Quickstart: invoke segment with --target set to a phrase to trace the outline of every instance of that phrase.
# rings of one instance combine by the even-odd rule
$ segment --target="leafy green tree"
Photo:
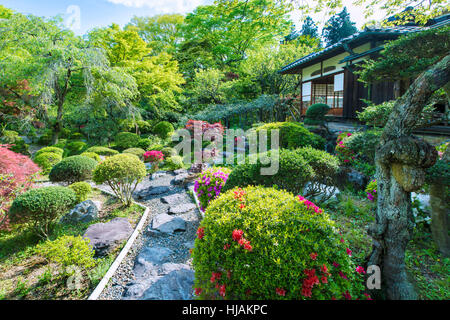
[[[289,7],[280,2],[271,0],[217,0],[214,5],[197,7],[194,11],[186,16],[183,28],[183,38],[191,40],[201,40],[208,39],[212,46],[212,53],[216,62],[220,66],[232,66],[244,59],[247,51],[271,43],[275,44],[282,40],[286,34],[288,34],[292,23],[288,18]]]
[[[332,45],[349,36],[357,32],[357,28],[355,27],[355,23],[350,20],[350,16],[345,6],[344,9],[338,14],[331,17],[327,22],[325,26],[322,31],[322,35],[324,38],[328,46]]]
[[[305,36],[309,36],[313,38],[320,38],[317,25],[315,23],[311,17],[307,16],[302,26],[302,28],[300,32],[301,35]]]
[[[179,14],[167,14],[163,15],[159,15],[151,17],[133,17],[125,29],[127,29],[131,26],[136,27],[138,33],[144,41],[148,43],[153,50],[152,54],[156,55],[165,52],[171,54],[175,54],[182,40],[181,28],[184,22],[184,16]]]

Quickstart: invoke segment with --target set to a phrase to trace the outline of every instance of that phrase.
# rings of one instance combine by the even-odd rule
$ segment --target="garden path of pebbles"
[[[189,249],[193,248],[197,229],[201,219],[201,215],[197,208],[192,205],[193,201],[187,192],[188,186],[182,181],[189,175],[181,170],[176,172],[158,173],[153,176],[154,180],[147,176],[137,187],[133,196],[136,202],[143,204],[150,209],[150,214],[141,232],[136,239],[132,247],[99,297],[100,300],[187,300],[192,298],[194,274]],[[175,222],[183,222],[180,224],[175,223],[174,233],[164,233],[152,228],[152,221],[156,216],[170,220],[175,217]],[[174,225],[173,221],[168,221],[167,227],[160,230],[165,231]],[[95,187],[111,192],[108,186],[103,185]],[[187,211],[183,212],[183,206]]]

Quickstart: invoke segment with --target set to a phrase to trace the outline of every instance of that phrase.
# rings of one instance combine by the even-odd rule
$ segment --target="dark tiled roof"
[[[304,64],[334,51],[338,51],[342,48],[344,44],[348,44],[372,35],[400,36],[401,35],[418,31],[430,28],[439,27],[450,23],[450,14],[447,18],[429,27],[411,26],[396,26],[384,28],[367,28],[348,37],[341,40],[335,44],[331,45],[320,51],[312,53],[293,62],[289,64],[282,68],[279,72],[283,73],[298,67]]]

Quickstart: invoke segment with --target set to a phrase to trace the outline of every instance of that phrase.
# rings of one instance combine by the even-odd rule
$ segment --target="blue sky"
[[[19,12],[29,14],[33,14],[38,16],[51,17],[58,15],[62,15],[66,20],[77,15],[78,7],[80,15],[79,25],[73,24],[74,30],[77,34],[83,34],[95,27],[100,27],[107,26],[114,22],[122,26],[128,23],[133,16],[152,16],[157,14],[172,13],[180,13],[184,14],[190,12],[199,5],[212,3],[214,0],[0,0],[0,4]],[[344,0],[343,2],[347,7],[351,15],[352,20],[356,22],[359,29],[365,22],[362,15],[362,8],[354,6],[350,3],[354,0]],[[312,18],[321,25],[329,18],[322,14],[315,14]],[[302,25],[295,20],[300,15],[296,12],[292,18],[297,25]],[[382,18],[382,12],[377,12],[378,18]]]

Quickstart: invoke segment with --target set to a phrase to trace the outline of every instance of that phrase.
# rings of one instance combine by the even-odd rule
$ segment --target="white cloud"
[[[139,8],[146,7],[154,10],[159,13],[186,13],[194,10],[198,6],[203,4],[207,1],[203,0],[106,0],[109,2],[116,4],[120,4],[128,7],[132,7]]]

